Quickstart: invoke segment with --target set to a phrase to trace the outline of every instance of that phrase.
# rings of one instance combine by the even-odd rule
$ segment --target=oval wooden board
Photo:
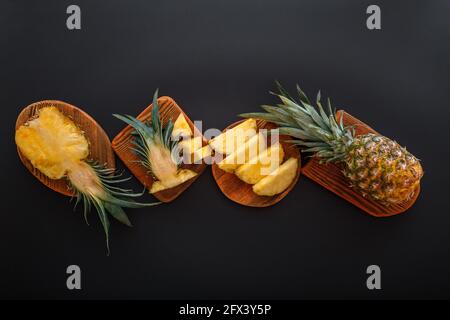
[[[55,106],[66,116],[72,119],[77,126],[83,131],[86,137],[89,142],[90,152],[89,158],[100,163],[106,163],[109,168],[115,168],[115,161],[109,138],[101,127],[90,115],[78,108],[65,102],[54,100],[44,100],[32,104],[23,109],[19,115],[16,122],[16,130],[30,119],[36,116],[39,109],[49,106]],[[20,158],[22,162],[32,174],[44,184],[53,190],[67,196],[73,196],[74,192],[70,187],[66,179],[53,180],[41,173],[38,169],[34,168],[30,161],[17,149]]]
[[[274,205],[283,199],[293,188],[296,184],[299,178],[301,170],[300,171],[301,161],[300,153],[295,146],[285,141],[293,138],[281,135],[280,138],[280,143],[282,144],[285,154],[285,161],[291,157],[297,158],[299,162],[299,169],[297,170],[297,174],[290,186],[281,193],[274,196],[260,196],[254,193],[252,189],[252,185],[244,182],[238,178],[235,174],[223,171],[216,164],[212,164],[212,172],[215,180],[220,189],[226,197],[233,201],[242,205],[254,207],[266,207]],[[277,126],[262,120],[257,120],[257,127],[260,129],[273,129]],[[233,127],[246,120],[242,120],[228,126],[225,130]]]
[[[386,217],[402,213],[409,209],[416,201],[420,192],[420,185],[410,200],[400,204],[386,206],[369,198],[364,197],[355,191],[350,187],[348,182],[343,175],[339,166],[335,164],[320,164],[317,159],[313,158],[302,168],[302,173],[309,178],[351,203],[371,215],[377,217]],[[356,135],[371,133],[379,134],[367,125],[344,111],[339,109],[336,116],[339,121],[342,116],[344,125],[355,125]]]
[[[130,149],[133,148],[132,141],[133,138],[131,133],[134,129],[128,125],[112,140],[112,147],[118,156],[138,180],[147,188],[151,188],[153,183],[153,179],[146,168],[139,163],[139,157]],[[159,111],[161,120],[164,126],[171,118],[173,123],[182,112],[195,135],[201,135],[201,133],[194,125],[190,118],[183,111],[172,98],[166,96],[158,97]],[[168,189],[152,194],[162,202],[171,202],[190,186],[203,172],[206,167],[206,163],[200,164],[182,164],[180,168],[189,169],[197,173],[197,176],[173,188]],[[151,116],[152,105],[150,105],[137,116],[137,119],[144,121],[150,120]],[[204,145],[208,144],[206,140],[202,135]]]

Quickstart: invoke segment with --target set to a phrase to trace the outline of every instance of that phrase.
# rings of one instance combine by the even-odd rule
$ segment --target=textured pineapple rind
[[[423,175],[423,171],[421,166],[419,160],[396,142],[386,137],[370,133],[355,137],[352,143],[349,147],[344,163],[343,175],[350,181],[351,186],[364,196],[373,198],[375,200],[387,204],[397,204],[408,200],[414,195]]]

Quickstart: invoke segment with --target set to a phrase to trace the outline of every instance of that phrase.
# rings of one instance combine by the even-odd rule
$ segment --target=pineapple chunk
[[[202,148],[202,135],[201,137],[200,135],[192,138],[186,138],[179,142],[178,144],[179,148],[183,151],[183,154],[188,155],[190,155],[199,149]]]
[[[239,146],[248,141],[251,137],[255,135],[257,130],[256,121],[255,119],[248,119],[240,124],[226,131],[218,136],[214,138],[209,141],[210,146],[217,152],[228,155],[236,151]]]
[[[252,187],[254,192],[258,195],[263,196],[272,196],[280,193],[287,189],[292,182],[295,178],[297,173],[298,165],[298,159],[294,158],[290,158],[277,169],[269,175],[265,177],[257,183]]]
[[[177,140],[180,136],[185,137],[189,137],[193,135],[193,133],[190,127],[183,114],[184,113],[180,113],[174,124],[173,130],[171,135],[172,139]]]
[[[247,163],[240,166],[236,169],[235,174],[243,181],[249,184],[255,184],[275,170],[279,167],[283,160],[284,155],[284,151],[280,143],[277,142],[269,148],[252,159]]]
[[[187,169],[181,169],[177,174],[175,178],[176,179],[172,179],[169,181],[154,181],[150,190],[150,193],[154,193],[177,186],[198,175],[197,174],[197,173],[191,170]]]
[[[70,166],[86,158],[89,154],[89,144],[83,133],[75,124],[71,119],[65,116],[54,106],[39,109],[39,116],[23,125],[16,132],[15,137],[16,143],[19,149],[27,159],[29,159],[33,166],[39,170],[48,177],[52,179],[59,179],[66,175]]]
[[[261,132],[249,139],[246,143],[242,145],[233,153],[229,155],[224,159],[218,163],[218,167],[223,170],[227,172],[233,173],[240,165],[248,162],[249,160],[265,150],[266,148],[266,137]]]
[[[193,163],[198,163],[202,161],[204,159],[212,155],[212,150],[210,146],[208,144],[200,149],[196,150],[193,154]]]

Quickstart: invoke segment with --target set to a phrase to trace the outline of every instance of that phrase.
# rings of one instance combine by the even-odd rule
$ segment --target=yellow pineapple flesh
[[[296,177],[298,168],[298,159],[292,157],[285,162],[273,172],[267,176],[262,179],[252,187],[253,191],[258,195],[263,196],[273,196],[282,192],[288,188]]]
[[[190,127],[183,114],[184,113],[180,113],[180,114],[177,118],[174,124],[173,130],[171,135],[174,140],[178,139],[180,136],[185,137],[189,137],[193,135],[193,133]]]
[[[240,178],[243,181],[249,184],[255,184],[275,170],[277,169],[282,162],[284,157],[284,152],[283,148],[279,142],[273,145],[258,155],[257,155],[255,159],[251,159],[249,162],[242,165],[237,168],[235,172],[236,176]]]
[[[257,130],[256,119],[249,119],[232,128],[227,130],[223,133],[209,141],[210,146],[217,152],[222,153],[220,154],[228,155],[236,151],[238,147],[248,141],[252,136],[256,135]]]
[[[51,179],[59,179],[65,176],[70,168],[86,158],[89,154],[89,144],[82,131],[76,126],[72,120],[65,116],[55,106],[49,106],[39,110],[38,117],[21,126],[16,132],[15,137],[16,143],[20,151],[32,164],[36,168]]]
[[[246,163],[251,159],[266,149],[266,136],[260,132],[251,138],[244,144],[240,146],[237,150],[229,155],[224,159],[218,163],[218,167],[223,170],[227,172],[233,173],[239,166]]]
[[[190,155],[199,149],[202,148],[202,142],[203,144],[202,136],[198,136],[190,138],[185,138],[181,141],[178,144],[179,147],[185,155]]]

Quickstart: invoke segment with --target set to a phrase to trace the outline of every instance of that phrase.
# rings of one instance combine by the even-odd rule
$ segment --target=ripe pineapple
[[[188,169],[179,169],[179,159],[177,159],[178,141],[171,139],[173,127],[172,121],[169,121],[164,129],[162,125],[159,114],[159,108],[157,100],[158,90],[154,93],[151,119],[151,123],[147,124],[129,115],[125,116],[114,114],[115,117],[123,121],[131,126],[136,130],[133,133],[135,137],[133,141],[134,145],[133,149],[140,158],[142,165],[146,167],[152,175],[155,180],[150,189],[150,193],[153,193],[174,187],[192,178],[198,174]]]
[[[351,127],[343,127],[342,118],[338,125],[331,107],[331,103],[328,99],[329,114],[325,113],[320,101],[320,92],[316,100],[317,110],[313,107],[310,101],[301,89],[296,86],[301,101],[297,102],[277,83],[279,90],[278,96],[282,103],[276,106],[261,106],[267,113],[253,113],[243,114],[242,117],[258,118],[278,124],[280,128],[280,134],[287,134],[297,139],[292,142],[306,148],[303,152],[312,152],[324,162],[332,162],[341,164],[343,174],[349,181],[350,185],[364,196],[370,197],[386,205],[400,203],[409,199],[414,195],[423,175],[423,171],[419,160],[396,142],[380,135],[368,134],[357,136]]]
[[[109,219],[107,213],[111,214],[114,218],[126,225],[132,226],[122,207],[137,208],[156,204],[142,204],[126,198],[139,196],[142,194],[134,194],[129,190],[121,189],[113,184],[129,179],[118,179],[118,175],[114,175],[114,170],[91,162],[87,160],[89,153],[89,143],[83,133],[71,119],[67,117],[54,106],[40,108],[37,116],[23,125],[16,131],[15,140],[20,151],[31,163],[38,170],[51,179],[58,179],[67,178],[71,186],[76,193],[77,202],[84,201],[84,215],[87,223],[87,215],[91,207],[95,207],[105,232],[107,248],[109,253]]]
[[[223,170],[227,172],[233,173],[239,166],[246,163],[253,158],[266,149],[266,139],[265,135],[260,132],[259,133],[250,138],[246,143],[237,148],[237,150],[229,155],[224,159],[218,163],[218,167]]]
[[[249,184],[255,184],[279,167],[283,160],[284,154],[283,148],[280,143],[277,142],[263,152],[256,156],[256,158],[249,161],[249,163],[246,163],[238,167],[235,171],[236,176],[240,178],[243,181]]]
[[[210,146],[216,151],[224,155],[228,155],[236,151],[238,147],[248,141],[251,137],[255,135],[257,130],[256,119],[249,119],[232,128],[227,130],[223,133],[209,141]]]
[[[294,158],[290,158],[280,166],[273,172],[262,179],[257,183],[253,185],[252,189],[257,195],[264,196],[272,196],[280,193],[287,189],[295,178],[297,174],[298,166],[298,159]]]

